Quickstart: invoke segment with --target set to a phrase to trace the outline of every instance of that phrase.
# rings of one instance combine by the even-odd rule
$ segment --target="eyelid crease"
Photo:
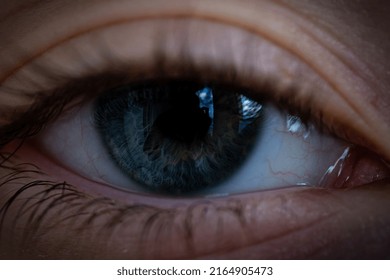
[[[310,22],[305,15],[294,9],[286,3],[280,2],[276,3],[267,1],[256,3],[252,6],[252,2],[240,2],[240,12],[237,9],[229,10],[230,5],[234,5],[234,1],[225,1],[223,5],[223,13],[219,13],[218,10],[211,10],[210,6],[202,5],[209,1],[194,1],[178,2],[173,8],[177,11],[168,11],[166,7],[159,7],[160,11],[155,9],[155,5],[149,6],[145,0],[146,6],[150,9],[142,11],[148,14],[144,16],[129,15],[130,11],[124,14],[122,13],[124,9],[120,9],[120,15],[107,20],[103,23],[95,23],[78,31],[65,37],[57,39],[55,43],[50,44],[35,54],[21,64],[20,68],[29,63],[47,51],[71,39],[82,35],[88,32],[110,26],[132,21],[161,18],[195,18],[222,23],[242,28],[243,29],[255,33],[282,47],[282,40],[270,32],[268,33],[254,26],[249,22],[240,24],[239,21],[245,12],[250,14],[249,20],[253,20],[252,17],[257,16],[253,12],[254,6],[262,7],[274,16],[280,16],[279,20],[282,18],[287,18],[291,21],[285,26],[294,26],[301,32],[306,33],[307,28],[303,29],[304,23],[308,25]],[[329,39],[324,31],[321,35],[321,43],[325,42],[324,36]],[[319,29],[314,23],[310,23],[310,28]],[[132,3],[121,3],[118,5],[123,5],[128,4],[132,7]],[[7,74],[2,81],[6,80],[11,74]],[[136,8],[142,9],[142,5],[136,5]],[[17,68],[9,72],[12,73],[17,72]],[[211,4],[219,5],[211,0]],[[263,24],[271,28],[269,24]],[[299,57],[307,63],[303,57]],[[313,36],[313,33],[307,35]],[[278,21],[274,20],[274,24]]]

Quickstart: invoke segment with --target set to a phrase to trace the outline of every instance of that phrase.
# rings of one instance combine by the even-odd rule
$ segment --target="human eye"
[[[3,86],[7,93],[23,93],[27,105],[32,95],[36,102],[13,123],[3,125],[2,202],[2,241],[8,252],[5,257],[23,256],[43,258],[185,258],[214,256],[224,252],[239,257],[241,248],[250,248],[249,257],[278,257],[293,258],[314,256],[322,247],[332,243],[340,232],[355,233],[348,246],[360,240],[365,232],[358,232],[358,219],[345,212],[345,203],[339,200],[351,199],[355,208],[362,200],[369,205],[380,204],[369,211],[383,221],[386,216],[383,212],[388,196],[379,193],[364,200],[365,189],[356,187],[388,178],[388,165],[377,154],[386,154],[387,144],[377,140],[378,136],[369,134],[370,128],[364,125],[365,115],[359,116],[359,106],[337,91],[337,87],[308,62],[253,29],[195,14],[172,19],[173,14],[164,18],[138,19],[86,32],[45,52],[12,76]],[[232,178],[226,175],[208,183],[196,184],[188,191],[179,187],[193,182],[190,178],[173,188],[155,191],[162,186],[128,174],[118,158],[123,152],[114,154],[108,143],[117,134],[125,133],[121,126],[116,133],[110,131],[122,115],[134,113],[129,108],[136,98],[148,96],[137,123],[132,115],[133,124],[142,123],[141,132],[156,122],[144,117],[146,109],[170,108],[178,97],[171,93],[179,89],[186,93],[180,104],[203,92],[213,93],[215,108],[214,114],[243,107],[244,102],[250,102],[256,111],[249,125],[254,127],[255,137],[239,147],[253,144],[252,160],[239,161],[229,173],[240,173],[240,169],[252,169],[256,172],[268,171],[273,181],[263,182],[265,175],[258,175],[252,186],[240,175],[226,190],[226,185]],[[217,140],[224,139],[231,134],[246,138],[219,120],[211,132],[208,124],[205,134],[216,133]],[[279,161],[274,151],[262,156],[265,144],[260,141],[263,131],[269,131],[269,150],[288,142],[292,149],[280,147]],[[333,232],[317,244],[314,236],[321,230]],[[199,105],[195,111],[213,121],[213,117]],[[237,109],[232,120],[242,121],[245,112]],[[308,239],[303,248],[293,247],[294,240]],[[279,169],[286,159],[295,161],[287,163],[285,169],[271,171],[270,163]],[[287,252],[272,244],[273,240],[294,250]],[[166,174],[158,176],[149,169],[144,177],[157,176],[159,180],[166,179]],[[356,223],[344,229],[340,222],[347,218]],[[127,153],[126,158],[138,153],[133,144]],[[129,127],[130,136],[118,137],[130,140],[136,129]],[[330,187],[344,187],[352,190],[337,192]],[[363,217],[369,213],[359,206],[358,214]],[[229,152],[229,146],[220,151],[221,156]],[[287,178],[287,172],[294,172],[293,178]],[[308,233],[301,234],[300,230],[308,228]],[[364,255],[364,247],[357,253]],[[120,121],[126,125],[132,121]],[[19,217],[16,222],[10,216]]]

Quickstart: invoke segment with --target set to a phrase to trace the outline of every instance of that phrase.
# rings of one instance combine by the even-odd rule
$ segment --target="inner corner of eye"
[[[45,136],[44,149],[54,157],[59,158],[64,165],[84,177],[131,191],[153,193],[174,196],[189,196],[197,194],[214,195],[235,193],[300,185],[320,185],[326,176],[340,161],[346,147],[335,139],[322,135],[314,129],[303,124],[299,116],[291,116],[282,112],[271,105],[258,102],[248,97],[245,90],[182,80],[171,80],[162,82],[144,82],[109,89],[94,101],[87,111],[81,110],[66,121],[54,126]]]

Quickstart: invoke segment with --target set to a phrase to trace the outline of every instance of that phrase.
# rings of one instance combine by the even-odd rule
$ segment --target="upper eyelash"
[[[16,139],[25,139],[33,136],[40,132],[44,126],[47,122],[56,118],[62,111],[67,102],[63,100],[56,98],[56,96],[52,96],[40,101],[39,103],[35,103],[28,111],[24,113],[11,123],[4,125],[0,127],[0,148],[7,144],[9,142]]]
[[[0,148],[9,142],[16,139],[25,139],[36,135],[44,128],[47,123],[57,118],[62,113],[64,109],[77,95],[82,89],[84,84],[99,82],[101,81],[100,77],[98,74],[96,78],[95,76],[78,79],[76,81],[70,82],[63,77],[58,76],[58,82],[63,85],[51,91],[35,92],[38,97],[36,100],[26,111],[19,115],[15,115],[15,119],[11,123],[0,126]],[[27,94],[23,92],[16,92],[13,94]],[[119,76],[118,76],[119,81],[124,78]],[[67,80],[67,84],[63,82]],[[89,98],[86,95],[85,98]],[[41,68],[42,71],[45,71]]]
[[[20,115],[15,116],[15,120],[8,124],[0,126],[0,148],[15,139],[25,139],[36,135],[44,128],[47,123],[56,119],[72,101],[79,97],[83,98],[71,106],[88,101],[102,94],[106,90],[118,86],[134,82],[148,82],[140,78],[141,74],[134,76],[129,76],[128,67],[118,68],[114,71],[101,71],[95,74],[85,77],[76,78],[66,77],[59,75],[57,82],[60,86],[53,90],[34,93],[39,96],[29,109]],[[275,100],[280,109],[287,110],[293,114],[298,113],[302,121],[307,125],[309,121],[315,123],[318,129],[322,132],[331,131],[322,120],[321,113],[319,118],[313,119],[313,115],[310,106],[297,107],[298,102],[292,101],[294,97],[293,93],[295,89],[291,89],[292,93],[287,93]],[[252,96],[253,89],[245,87],[240,88],[239,79],[235,74],[224,71],[216,74],[221,76],[209,81],[199,81],[204,83],[213,84],[217,80],[222,80],[221,85],[228,86],[232,89],[243,91],[253,99],[262,102],[274,99],[272,92],[274,91],[269,81],[264,80],[263,88],[260,89],[261,93],[261,100]],[[194,69],[190,61],[183,69],[183,79],[188,76],[193,80],[200,76],[200,72],[208,72],[201,69]],[[160,64],[161,69],[157,71],[156,79],[164,80],[164,64]],[[236,77],[232,80],[227,77],[231,78]],[[210,66],[209,70],[213,70]],[[82,97],[79,93],[83,93]],[[52,73],[52,78],[55,79]]]

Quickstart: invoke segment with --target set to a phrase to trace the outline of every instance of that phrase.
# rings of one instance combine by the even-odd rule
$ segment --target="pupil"
[[[157,119],[155,123],[156,129],[159,129],[163,135],[170,138],[174,140],[180,141],[184,143],[190,144],[197,140],[204,138],[207,133],[209,127],[211,123],[210,118],[206,114],[206,112],[199,109],[192,111],[187,112],[187,111],[181,108],[169,110],[169,111],[160,115]]]
[[[237,171],[250,153],[259,132],[261,121],[261,105],[243,95],[218,87],[207,87],[195,83],[180,81],[173,81],[162,84],[155,84],[151,83],[133,86],[126,86],[111,90],[96,101],[94,119],[107,150],[118,167],[132,180],[153,192],[174,195],[183,195],[192,193],[215,186],[227,179]]]
[[[197,107],[198,102],[191,101],[187,104],[181,105],[179,104],[175,104],[175,108],[169,110],[161,114],[156,120],[154,124],[155,129],[159,130],[163,135],[175,141],[179,141],[187,144],[191,144],[202,139],[206,136],[211,124],[211,120],[208,114],[208,108],[201,108]]]

